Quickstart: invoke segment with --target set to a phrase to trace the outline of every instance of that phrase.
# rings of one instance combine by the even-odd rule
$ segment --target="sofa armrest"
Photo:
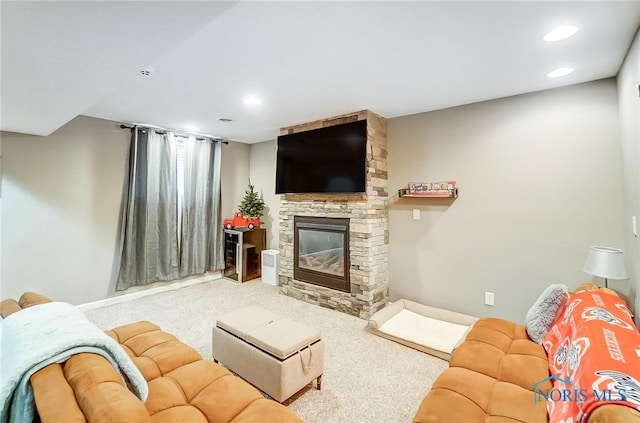
[[[145,406],[133,393],[126,388],[120,376],[112,365],[103,357],[95,354],[83,353],[73,356],[63,364],[52,364],[35,373],[30,379],[39,416],[41,423],[76,423],[95,422],[142,423],[151,421]]]
[[[34,292],[27,291],[22,294],[18,302],[21,308],[25,308],[41,304],[47,303],[52,301],[52,300],[44,296]]]
[[[22,309],[18,303],[18,302],[13,299],[7,299],[0,302],[0,315],[1,315],[3,319],[16,312],[21,310]]]
[[[73,356],[64,363],[64,376],[74,393],[78,403],[84,415],[89,422],[143,423],[152,421],[145,406],[135,394],[126,387],[119,373],[107,359],[96,354],[82,353]]]
[[[30,379],[34,394],[35,402],[39,417],[42,423],[84,423],[86,420],[78,405],[73,391],[65,379],[61,364],[56,363],[45,367],[32,375]]]
[[[6,299],[0,302],[0,314],[3,319],[16,312],[24,308],[40,304],[46,303],[52,301],[50,299],[39,294],[32,292],[24,292],[18,301],[11,299]]]
[[[587,423],[640,423],[640,412],[630,407],[619,405],[610,404],[608,405],[604,405],[597,408],[592,412],[588,419]]]

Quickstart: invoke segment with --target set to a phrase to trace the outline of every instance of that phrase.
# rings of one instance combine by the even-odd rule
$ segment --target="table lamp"
[[[600,277],[605,279],[605,287],[608,287],[608,279],[628,279],[629,277],[626,270],[623,255],[623,251],[618,249],[600,246],[592,246],[590,250],[584,265],[583,271],[594,276]]]

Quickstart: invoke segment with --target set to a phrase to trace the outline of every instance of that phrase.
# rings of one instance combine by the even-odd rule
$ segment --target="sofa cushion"
[[[163,331],[155,324],[145,321],[119,327],[106,332],[110,336],[120,343],[123,348],[132,359],[148,382],[179,367],[201,359],[200,354],[189,346],[181,342],[172,335]]]
[[[480,423],[514,423],[518,422],[537,423],[546,423],[546,405],[544,401],[534,401],[533,385],[548,376],[547,359],[544,349],[529,339],[524,326],[500,319],[492,318],[484,318],[477,321],[461,345],[453,352],[450,362],[450,367],[437,378],[432,388],[423,401],[414,419],[415,423],[444,423],[451,422]],[[551,384],[547,382],[536,387],[542,389],[551,388]]]
[[[527,335],[524,326],[501,319],[491,318],[483,318],[477,322],[468,334],[464,341],[453,353],[450,363],[450,367],[460,367],[480,373],[499,381],[511,383],[526,389],[533,389],[533,384],[548,376],[548,368],[547,357],[543,347],[530,340]]]
[[[538,401],[534,403],[534,393],[529,390],[508,382],[502,382],[480,373],[468,369],[457,367],[451,367],[443,372],[436,380],[431,390],[423,400],[413,421],[415,423],[443,423],[454,422],[477,423],[513,423],[517,422],[538,423],[546,423],[546,407],[544,401]]]

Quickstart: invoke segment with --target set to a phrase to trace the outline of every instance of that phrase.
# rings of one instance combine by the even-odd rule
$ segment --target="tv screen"
[[[279,136],[277,140],[276,187],[276,194],[295,193],[361,193],[366,191],[366,158],[367,124],[366,119],[354,122],[297,133]]]

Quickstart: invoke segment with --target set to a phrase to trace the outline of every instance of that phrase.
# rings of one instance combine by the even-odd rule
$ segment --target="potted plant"
[[[247,226],[251,229],[258,228],[260,225],[260,218],[263,214],[265,203],[255,190],[255,188],[249,180],[248,188],[245,192],[245,196],[238,207],[238,209],[244,218],[248,219],[248,222]]]

